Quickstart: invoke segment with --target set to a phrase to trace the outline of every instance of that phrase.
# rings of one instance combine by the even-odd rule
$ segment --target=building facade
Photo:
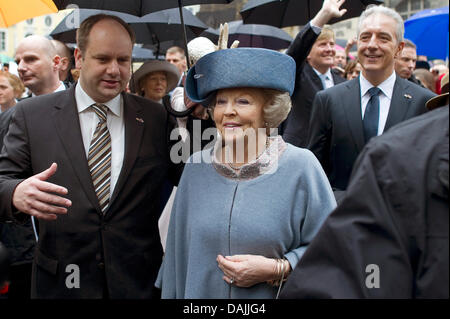
[[[448,6],[449,4],[448,0],[384,0],[386,6],[394,9],[401,15],[404,20],[406,20],[411,16],[420,11],[427,9],[439,8],[441,7]],[[332,26],[338,39],[343,39],[347,41],[352,38],[356,37],[358,18],[353,18],[337,23]]]
[[[30,35],[41,35],[46,36],[50,34],[51,32],[70,11],[63,10],[58,13],[40,16],[20,22],[8,28],[0,28],[0,55],[5,57],[14,57],[16,47],[23,38]]]

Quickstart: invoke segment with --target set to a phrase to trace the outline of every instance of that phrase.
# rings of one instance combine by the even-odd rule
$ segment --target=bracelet
[[[278,286],[282,285],[282,283],[286,281],[289,273],[290,272],[289,261],[285,259],[275,259],[276,263],[275,268],[275,277],[279,279],[276,279],[267,281],[267,283],[273,286]]]

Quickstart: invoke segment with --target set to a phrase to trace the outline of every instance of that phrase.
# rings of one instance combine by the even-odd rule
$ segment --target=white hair
[[[384,6],[378,5],[380,6],[374,5],[369,5],[365,11],[361,15],[359,21],[357,32],[358,38],[360,33],[363,22],[370,16],[374,14],[381,14],[389,17],[393,19],[396,23],[396,30],[395,32],[397,40],[397,45],[404,40],[404,23],[402,18],[399,13],[392,9]]]

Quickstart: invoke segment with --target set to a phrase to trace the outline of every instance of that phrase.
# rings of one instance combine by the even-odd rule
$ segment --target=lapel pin
[[[412,96],[409,94],[405,94],[404,97],[408,99],[412,99]]]
[[[145,121],[141,118],[136,117],[136,120],[141,123],[143,124],[144,122]]]

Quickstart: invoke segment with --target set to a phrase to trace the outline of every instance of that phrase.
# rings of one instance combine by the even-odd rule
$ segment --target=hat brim
[[[446,101],[449,95],[448,91],[447,93],[442,94],[434,97],[429,100],[426,104],[426,106],[428,110],[432,110],[438,108],[438,107],[446,105]]]

